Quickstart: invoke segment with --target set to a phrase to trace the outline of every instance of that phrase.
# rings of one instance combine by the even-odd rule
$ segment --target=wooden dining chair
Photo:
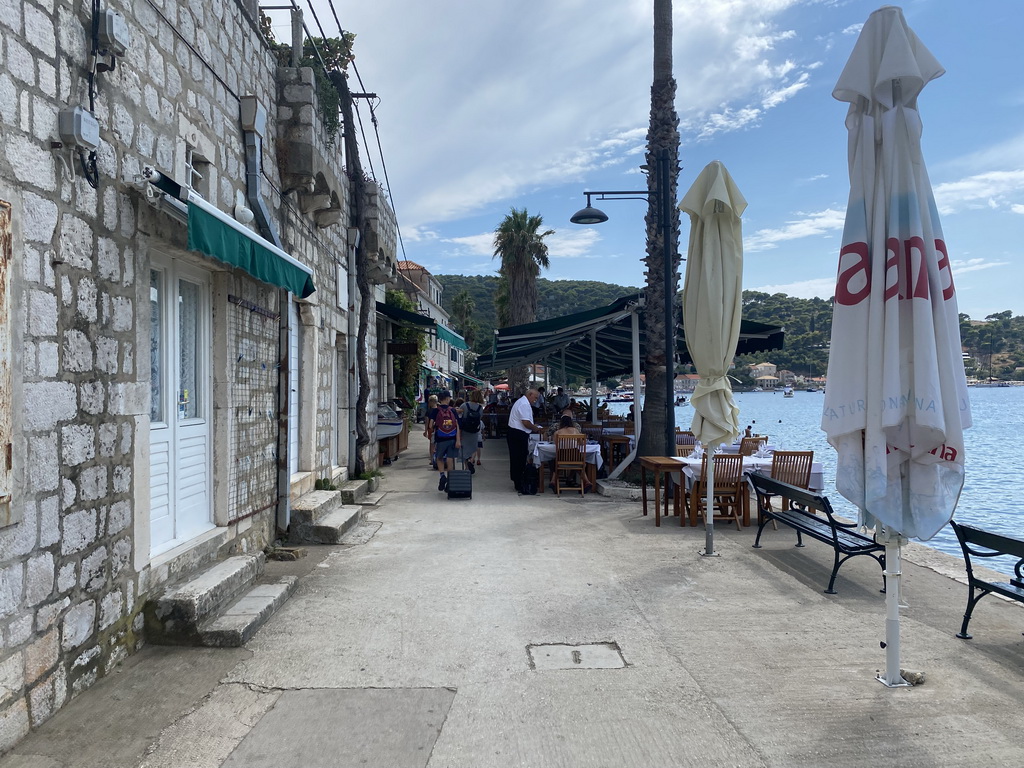
[[[761,447],[767,443],[767,437],[759,436],[753,436],[751,437],[743,437],[740,444],[739,453],[742,456],[753,456]]]
[[[635,421],[627,420],[623,422],[624,435],[631,436],[635,435]]]
[[[696,445],[696,439],[694,433],[688,430],[681,430],[677,428],[675,434],[675,441],[676,445]]]
[[[578,490],[584,496],[586,481],[585,452],[587,439],[585,435],[562,435],[556,437],[556,451],[553,475],[556,496],[560,494],[563,487],[567,490]],[[572,479],[575,474],[577,485],[572,485]],[[563,473],[568,484],[562,485]]]
[[[774,451],[773,456],[770,477],[801,488],[808,488],[813,461],[813,451]],[[791,503],[789,499],[782,498],[780,502],[780,510],[786,510],[791,508]],[[765,496],[765,503],[771,510],[773,496]],[[760,525],[760,508],[758,515]]]
[[[719,510],[719,514],[715,514],[715,519],[725,519],[734,521],[740,531],[741,521],[747,489],[743,469],[743,456],[736,454],[718,454],[713,457],[714,472],[713,508]],[[697,517],[706,513],[707,454],[702,459],[700,477],[693,485],[690,492],[690,506],[691,524],[696,524]]]
[[[691,455],[695,448],[695,445],[681,445],[677,444],[675,447],[675,457],[687,457]]]

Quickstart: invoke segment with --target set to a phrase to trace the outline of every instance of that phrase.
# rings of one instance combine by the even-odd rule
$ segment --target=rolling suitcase
[[[472,494],[472,474],[467,470],[450,470],[447,474],[448,479],[447,486],[447,495],[449,499],[458,498],[471,498]]]

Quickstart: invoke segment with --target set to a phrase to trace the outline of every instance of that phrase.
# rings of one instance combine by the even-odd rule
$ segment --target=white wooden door
[[[156,262],[151,272],[151,417],[150,440],[151,472],[151,554],[159,554],[191,539],[213,527],[211,511],[211,473],[212,465],[210,428],[211,396],[210,373],[210,293],[208,275],[171,260]]]

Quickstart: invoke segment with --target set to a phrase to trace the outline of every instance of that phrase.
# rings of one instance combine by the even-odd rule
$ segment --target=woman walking
[[[468,400],[459,408],[462,433],[462,456],[466,463],[466,467],[471,473],[475,473],[475,465],[480,464],[483,441],[482,429],[484,408],[482,391],[478,389],[469,391]]]

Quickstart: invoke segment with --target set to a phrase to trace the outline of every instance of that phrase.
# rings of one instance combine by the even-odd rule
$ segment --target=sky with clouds
[[[479,0],[376,0],[369,2],[332,0],[342,27],[354,33],[359,89],[377,94],[375,110],[382,152],[371,137],[367,153],[378,180],[387,175],[407,258],[437,273],[494,274],[493,230],[513,206],[544,217],[552,263],[544,278],[591,279],[638,287],[644,283],[644,201],[617,201],[600,204],[611,220],[598,226],[573,226],[568,218],[585,203],[583,189],[645,189],[641,173],[652,76],[652,0],[524,0],[502,3]],[[830,95],[864,20],[880,3],[850,0],[676,0],[674,14],[674,65],[681,136],[680,198],[708,161],[721,160],[750,204],[744,216],[744,288],[807,297],[831,297],[848,193],[846,106]],[[1019,35],[1024,26],[1024,1],[911,0],[902,4],[906,20],[947,71],[927,86],[918,101],[924,125],[923,148],[953,266],[961,311],[977,319],[1008,309],[1024,315],[1024,70]],[[329,35],[337,31],[328,0],[312,0]],[[365,129],[373,137],[366,102],[360,108]],[[680,247],[685,251],[689,225],[684,215]],[[277,38],[288,39],[287,24],[278,22]]]

